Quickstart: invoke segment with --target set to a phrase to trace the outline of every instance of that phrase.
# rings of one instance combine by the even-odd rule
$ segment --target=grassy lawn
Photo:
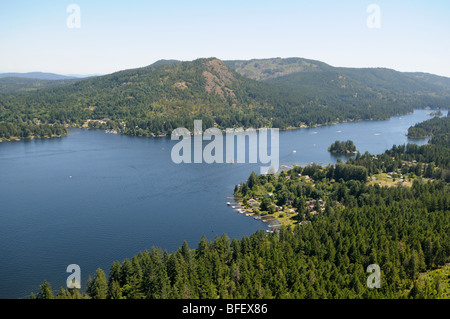
[[[297,222],[297,213],[296,213],[277,212],[273,214],[277,220],[279,220],[282,225],[291,225]]]
[[[397,177],[393,177],[389,178],[389,175],[385,173],[382,173],[378,174],[374,174],[368,178],[375,177],[375,180],[371,180],[369,181],[369,185],[373,185],[378,184],[383,187],[386,186],[390,187],[394,186],[398,186],[401,185],[407,187],[411,187],[414,179],[416,179],[419,177],[410,178],[406,176],[404,176],[403,181],[404,179],[403,183],[398,181],[402,178]],[[427,182],[431,179],[427,178],[421,178],[426,182]]]

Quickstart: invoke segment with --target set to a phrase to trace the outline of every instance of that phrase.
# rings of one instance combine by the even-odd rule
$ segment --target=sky
[[[121,70],[146,66],[160,59],[174,59],[186,61],[206,57],[215,57],[225,60],[283,57],[299,57],[322,61],[333,66],[348,67],[386,67],[401,71],[430,73],[450,77],[450,1],[380,0],[303,1],[229,0],[188,1],[184,0],[147,1],[133,0],[120,1],[82,0],[0,0],[0,72],[49,72],[61,74],[106,74]],[[80,11],[72,10],[73,3]]]

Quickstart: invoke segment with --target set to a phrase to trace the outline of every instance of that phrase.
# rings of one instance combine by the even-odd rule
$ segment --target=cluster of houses
[[[237,209],[240,213],[244,213],[248,216],[254,216],[255,219],[264,219],[270,216],[260,217],[259,212],[260,208],[262,199],[258,198],[252,198],[248,199],[246,204],[247,208],[246,209],[242,208]],[[313,215],[325,210],[325,202],[321,199],[318,200],[312,199],[305,202],[305,207],[309,213]],[[290,215],[297,213],[297,208],[293,207],[294,201],[292,200],[287,200],[286,205],[280,206],[274,204],[275,211],[284,213],[286,217],[290,217]],[[310,176],[306,175],[298,174],[298,177],[303,178],[305,181],[314,182]],[[265,196],[265,198],[269,198],[273,196],[273,193],[268,192]],[[283,177],[291,180],[291,175],[287,175]],[[300,224],[302,225],[310,222],[308,221],[302,221]],[[280,177],[277,175],[273,176],[277,179]],[[320,207],[320,209],[316,208]]]
[[[111,120],[108,118],[102,118],[104,119],[97,120],[87,119],[86,122],[87,123],[91,122],[101,124],[106,124]]]
[[[301,178],[302,176],[306,181],[310,181],[313,182],[313,179],[308,175],[297,174],[299,175],[297,176]],[[284,175],[285,179],[286,179],[290,180],[291,178],[291,176],[290,175],[286,175],[285,177]],[[278,176],[274,176],[276,180],[277,179],[279,178]]]
[[[392,172],[388,172],[386,177],[390,179],[393,179],[394,178],[394,174],[396,173]],[[398,182],[402,183],[407,181],[406,180],[403,175],[400,175],[398,181]]]
[[[95,120],[91,119],[87,119],[83,124],[82,126],[83,128],[87,128],[89,127],[89,123],[106,124],[111,120],[108,118],[102,118],[104,119]]]
[[[319,203],[320,211],[324,211],[325,207],[325,202],[321,199],[318,200],[312,199],[305,202],[306,206],[305,206],[309,213],[314,215],[320,213],[316,211],[317,206],[317,202]],[[260,209],[261,200],[252,198],[247,201],[248,206],[251,208],[248,210],[246,215],[250,216],[254,214],[255,210]],[[286,213],[288,217],[292,214],[296,213],[297,208],[292,208],[275,205],[275,210],[278,212],[282,212]],[[293,206],[293,200],[287,200],[287,206]],[[271,197],[273,193],[266,194],[266,198]]]
[[[390,179],[392,179],[394,174],[393,172],[388,172],[386,177]],[[403,181],[403,176],[400,177],[402,178],[398,181]]]
[[[320,213],[316,211],[316,203],[318,200],[320,209],[322,211],[326,210],[325,209],[325,204],[323,200],[321,199],[317,200],[317,201],[314,199],[306,201],[306,206],[309,212],[314,215],[315,214]]]

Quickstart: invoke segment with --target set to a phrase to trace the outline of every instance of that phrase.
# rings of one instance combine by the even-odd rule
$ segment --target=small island
[[[335,155],[347,155],[352,154],[357,152],[356,148],[353,142],[354,141],[349,140],[345,141],[340,141],[336,140],[328,149],[329,152]]]
[[[443,115],[443,113],[439,110],[437,110],[437,111],[429,113],[428,115],[431,116],[435,117],[439,117]]]

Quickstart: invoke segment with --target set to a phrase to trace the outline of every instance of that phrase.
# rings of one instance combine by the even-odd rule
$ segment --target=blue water
[[[246,180],[252,171],[259,172],[260,164],[174,164],[171,159],[171,149],[176,142],[166,138],[141,138],[107,134],[103,131],[74,130],[70,130],[69,136],[61,138],[0,143],[0,298],[24,298],[37,289],[44,279],[51,283],[55,292],[67,282],[66,266],[77,263],[81,268],[82,286],[98,267],[108,272],[113,260],[121,261],[153,246],[173,251],[185,240],[194,249],[203,234],[212,239],[225,233],[231,238],[241,238],[267,226],[263,223],[237,213],[226,204],[233,192],[235,185]],[[280,132],[280,165],[318,163],[335,163],[337,159],[326,151],[334,140],[353,140],[359,152],[381,153],[396,144],[411,142],[423,144],[427,139],[408,141],[405,135],[409,126],[428,119],[430,111],[420,110],[411,114],[382,121],[347,123],[321,127]]]

